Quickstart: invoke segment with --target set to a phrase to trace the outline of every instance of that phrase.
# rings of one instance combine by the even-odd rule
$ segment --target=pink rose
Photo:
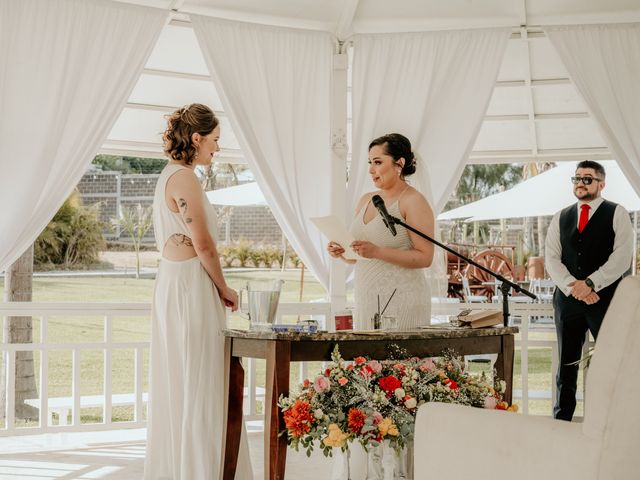
[[[431,371],[435,369],[435,365],[432,359],[428,358],[429,359],[426,359],[421,363],[419,367],[421,371],[426,372]]]
[[[484,408],[487,409],[496,409],[497,405],[497,400],[494,396],[490,395],[489,395],[485,397],[484,404]]]
[[[368,362],[368,366],[372,369],[371,370],[376,373],[380,373],[382,370],[382,365],[379,361],[375,360],[371,360]]]
[[[317,393],[321,393],[325,391],[330,389],[330,383],[328,379],[326,377],[322,376],[317,376],[314,382],[314,389]]]
[[[376,411],[374,411],[372,415],[374,425],[378,425],[383,419],[383,418],[382,414]]]

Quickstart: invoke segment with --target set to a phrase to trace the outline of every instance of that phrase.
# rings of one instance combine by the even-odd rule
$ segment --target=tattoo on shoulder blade
[[[171,239],[176,246],[184,245],[186,246],[193,247],[193,244],[191,239],[187,236],[183,234],[175,234],[173,235],[172,235]]]
[[[186,223],[188,224],[192,222],[192,218],[188,216],[187,215],[187,203],[185,199],[179,197],[178,202],[178,206],[179,208],[182,212],[183,217]]]

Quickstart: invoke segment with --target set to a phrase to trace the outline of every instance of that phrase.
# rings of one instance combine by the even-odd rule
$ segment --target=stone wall
[[[152,205],[155,188],[159,175],[123,174],[119,172],[88,171],[82,178],[77,187],[85,205],[100,203],[101,220],[110,225],[112,219],[116,218],[118,209],[124,207],[135,207],[138,203],[144,206]],[[242,238],[258,244],[267,244],[280,245],[282,240],[282,232],[268,207],[254,206],[232,207],[228,221],[219,222],[219,241],[223,243],[227,241],[233,242]],[[104,235],[107,240],[128,242],[128,234],[110,227],[104,230]],[[145,236],[144,242],[151,245],[154,241],[152,228]]]

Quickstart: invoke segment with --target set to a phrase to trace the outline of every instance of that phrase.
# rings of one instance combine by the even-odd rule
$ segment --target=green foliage
[[[522,169],[519,165],[501,164],[494,165],[467,165],[462,174],[455,191],[455,199],[449,201],[444,210],[446,211],[464,204],[471,203],[487,196],[504,190],[510,188],[520,182],[522,178]]]
[[[233,185],[238,185],[238,174],[248,169],[246,165],[221,162],[214,162],[210,168],[205,169],[197,167],[196,172],[201,180],[203,187],[205,191],[215,190]]]
[[[279,267],[281,267],[283,254],[281,249],[271,246],[267,246],[262,249],[263,261],[266,267],[269,268],[275,264]]]
[[[93,165],[104,171],[118,171],[124,174],[131,174],[135,173],[144,174],[159,174],[167,163],[166,159],[145,158],[135,157],[126,157],[107,155],[98,155],[94,158]]]
[[[251,258],[252,250],[252,245],[249,241],[244,239],[240,239],[234,246],[235,259],[238,260],[240,267],[245,268],[248,262]]]
[[[256,245],[245,239],[242,239],[233,244],[224,246],[218,249],[221,263],[225,268],[238,267],[272,268],[275,264],[279,269],[282,265],[283,257],[283,252],[279,247],[271,245]],[[293,252],[287,255],[288,264],[298,268],[301,263],[301,259]]]
[[[235,260],[235,254],[233,246],[226,246],[219,249],[219,254],[221,262],[226,268],[231,268],[234,260]]]
[[[81,265],[90,265],[98,262],[99,252],[103,249],[105,244],[102,234],[105,225],[100,219],[99,204],[84,206],[77,191],[74,191],[71,196],[67,199],[37,239],[34,245],[34,265],[41,266],[48,264],[70,268]]]
[[[249,259],[253,265],[254,267],[259,268],[261,265],[265,263],[264,260],[263,250],[259,248],[253,249],[255,248],[251,248],[249,252]]]
[[[302,262],[302,261],[296,252],[292,251],[288,256],[289,257],[289,261],[292,263],[295,268],[298,268]]]

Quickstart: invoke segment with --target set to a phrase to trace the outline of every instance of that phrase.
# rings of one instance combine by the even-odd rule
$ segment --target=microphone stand
[[[413,232],[421,237],[453,254],[489,274],[501,282],[500,289],[502,293],[503,300],[502,304],[503,308],[503,322],[505,327],[508,327],[509,317],[509,305],[508,301],[509,291],[512,287],[516,293],[522,293],[534,300],[537,299],[536,295],[524,288],[501,275],[481,265],[451,248],[445,245],[407,224],[398,218],[389,214],[387,219],[396,224],[400,225]]]

